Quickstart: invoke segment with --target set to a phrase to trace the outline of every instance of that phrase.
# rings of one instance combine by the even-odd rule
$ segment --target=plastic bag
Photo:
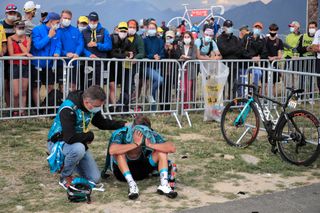
[[[204,121],[209,121],[214,120],[220,123],[222,112],[224,108],[223,103],[223,92],[225,84],[226,84],[229,73],[229,68],[221,62],[215,61],[211,61],[209,62],[201,62],[200,65],[202,76],[203,93],[205,106],[204,117]]]

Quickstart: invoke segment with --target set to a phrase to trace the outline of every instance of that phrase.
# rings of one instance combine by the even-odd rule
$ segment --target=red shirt
[[[23,53],[18,43],[16,42],[18,41],[12,40],[13,42],[13,50],[14,54],[19,54]],[[27,47],[27,41],[26,37],[25,37],[22,43],[23,46]],[[28,65],[28,62],[30,61],[26,60],[22,60],[22,65]],[[20,65],[20,60],[15,60],[14,59],[13,64]]]

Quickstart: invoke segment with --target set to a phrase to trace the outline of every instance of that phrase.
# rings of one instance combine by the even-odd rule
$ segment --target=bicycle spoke
[[[241,143],[240,142],[247,133],[251,128],[249,127],[247,128],[246,128],[245,132],[242,134],[236,143],[237,144]]]

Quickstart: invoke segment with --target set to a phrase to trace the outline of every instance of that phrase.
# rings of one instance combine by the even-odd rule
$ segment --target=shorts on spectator
[[[42,85],[53,85],[55,82],[56,77],[55,72],[53,72],[52,68],[47,68],[49,69],[43,68],[42,69],[42,70],[37,68],[33,65],[32,64],[31,73],[31,84],[32,82],[33,86]]]
[[[13,76],[12,74],[13,79],[28,78],[29,78],[29,66],[27,65],[22,65],[22,66],[14,64],[13,67],[12,72],[13,70]]]
[[[71,71],[71,75],[69,75],[70,81],[71,82],[74,84],[79,83],[79,76],[78,78],[78,82],[76,77],[80,75],[77,75],[77,70],[75,65],[72,69],[69,69],[68,68],[67,73],[68,71],[69,70]],[[59,84],[63,84],[63,66],[58,66],[57,69],[57,79]]]

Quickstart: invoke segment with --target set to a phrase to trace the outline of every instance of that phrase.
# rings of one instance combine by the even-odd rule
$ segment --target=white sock
[[[161,184],[162,186],[167,185],[168,185],[168,169],[164,168],[166,169],[161,169],[160,172],[160,178]]]
[[[135,182],[132,176],[130,171],[128,171],[123,174],[126,180],[129,185],[135,183]]]

